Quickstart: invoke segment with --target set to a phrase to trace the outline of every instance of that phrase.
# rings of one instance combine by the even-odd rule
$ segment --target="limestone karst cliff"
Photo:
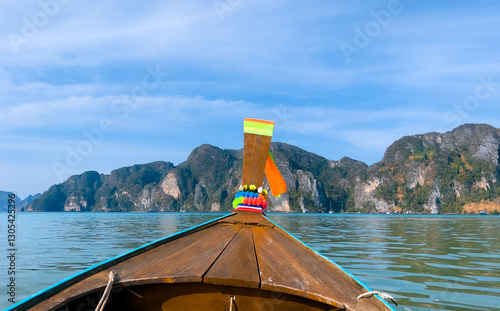
[[[500,129],[484,124],[467,124],[445,133],[431,133],[403,137],[388,147],[382,160],[370,166],[347,157],[333,161],[285,143],[272,143],[271,148],[276,163],[287,183],[287,193],[278,198],[269,197],[269,210],[284,212],[326,212],[330,211],[395,212],[460,212],[470,210],[462,208],[468,203],[488,204],[500,197]],[[161,161],[117,169],[106,175],[91,171],[70,177],[67,181],[51,187],[37,199],[25,206],[26,211],[226,211],[232,210],[231,201],[240,183],[242,163],[242,150],[225,150],[209,145],[202,145],[194,149],[186,161],[176,166],[171,163]]]

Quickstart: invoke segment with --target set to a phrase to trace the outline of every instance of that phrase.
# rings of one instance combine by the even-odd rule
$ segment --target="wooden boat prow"
[[[378,296],[366,299],[357,299],[358,295],[367,292],[367,288],[345,271],[302,243],[261,213],[239,211],[234,213],[149,244],[86,270],[27,299],[9,310],[87,310],[96,306],[88,305],[90,300],[97,303],[108,282],[111,270],[117,275],[106,310],[229,310],[231,299],[235,310],[263,310],[272,305],[274,310],[393,310]]]
[[[263,214],[265,193],[261,188],[265,170],[272,191],[280,193],[286,189],[286,184],[277,170],[269,150],[274,122],[246,118],[244,135],[245,143],[243,177],[242,182],[250,185],[242,185],[233,202],[235,209],[233,213],[162,239],[153,242],[85,270],[30,297],[7,309],[11,311],[27,310],[34,311],[50,310],[67,311],[94,310],[103,296],[105,310],[204,310],[208,311],[285,310],[350,310],[369,311],[394,310],[378,294],[369,298],[357,299],[359,295],[371,290],[346,271],[305,245]]]

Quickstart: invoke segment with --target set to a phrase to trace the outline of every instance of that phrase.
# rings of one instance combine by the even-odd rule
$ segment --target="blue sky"
[[[185,160],[193,148],[205,143],[224,148],[241,149],[243,117],[270,119],[276,122],[274,140],[290,143],[335,161],[346,156],[372,164],[382,159],[385,149],[395,140],[403,136],[435,131],[444,132],[464,123],[487,123],[500,128],[500,37],[498,15],[500,4],[496,1],[329,1],[231,0],[201,1],[85,1],[67,0],[1,1],[0,18],[0,190],[15,191],[21,197],[40,192],[72,175],[91,170],[107,173],[119,167],[162,160],[177,164]]]

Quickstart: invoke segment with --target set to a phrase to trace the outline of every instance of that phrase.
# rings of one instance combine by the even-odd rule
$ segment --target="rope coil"
[[[116,274],[114,271],[110,271],[109,275],[108,276],[108,282],[102,297],[101,298],[95,310],[96,311],[103,311],[106,304],[108,300],[112,287],[113,284],[115,280]]]
[[[357,297],[357,299],[366,298],[372,297],[373,295],[377,294],[382,298],[385,300],[389,300],[393,302],[397,307],[399,305],[397,304],[392,296],[386,293],[382,293],[378,291],[371,291],[362,294]]]

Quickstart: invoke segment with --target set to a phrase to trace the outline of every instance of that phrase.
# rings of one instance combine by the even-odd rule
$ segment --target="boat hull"
[[[156,241],[90,268],[23,301],[7,310],[58,310],[73,311],[93,310],[93,304],[97,304],[107,286],[113,286],[104,310],[229,310],[232,296],[233,310],[266,310],[266,306],[272,306],[271,310],[394,310],[377,295],[364,299],[356,299],[360,295],[371,290],[346,271],[311,249],[259,212],[238,211],[231,214],[163,239]],[[109,284],[109,274],[117,274],[114,280]]]

